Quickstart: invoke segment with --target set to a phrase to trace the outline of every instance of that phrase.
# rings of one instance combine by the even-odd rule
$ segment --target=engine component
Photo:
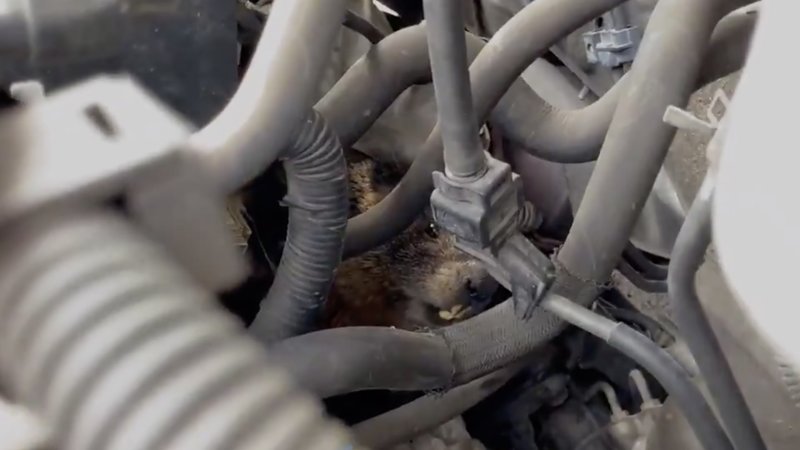
[[[223,216],[216,206],[221,200],[219,195],[200,174],[204,174],[202,162],[183,145],[190,130],[186,123],[167,111],[129,79],[98,78],[52,96],[46,101],[33,103],[0,124],[0,131],[10,144],[4,154],[0,180],[0,222],[8,223],[50,207],[69,208],[88,201],[103,202],[118,200],[126,202],[132,215],[154,236],[160,239],[203,285],[214,290],[228,288],[241,281],[246,269],[228,240]],[[72,152],[64,151],[64,145],[71,142]],[[152,123],[141,121],[142,116],[152,118]],[[195,244],[198,240],[206,244],[200,247]],[[83,163],[78,166],[74,165],[77,158]]]
[[[366,21],[355,1],[244,0],[211,6],[210,0],[92,0],[81,13],[72,0],[13,0],[0,13],[9,64],[0,74],[14,88],[4,104],[25,103],[0,118],[4,146],[0,175],[0,428],[9,402],[30,411],[44,425],[29,435],[65,449],[270,448],[354,449],[351,435],[323,415],[318,403],[295,389],[297,385],[319,397],[380,389],[395,390],[410,404],[359,411],[356,432],[362,443],[386,446],[448,421],[478,402],[502,416],[492,423],[513,428],[513,436],[497,440],[524,448],[657,448],[667,435],[696,438],[706,449],[766,448],[691,284],[709,233],[707,195],[698,196],[666,270],[672,238],[662,233],[656,246],[643,246],[632,233],[649,197],[663,200],[658,175],[675,130],[663,121],[710,130],[680,110],[697,83],[741,66],[756,16],[746,12],[720,17],[749,0],[659,0],[647,25],[624,17],[630,8],[619,0],[535,0],[486,42],[462,29],[482,30],[480,2],[469,2],[471,18],[463,17],[458,0],[425,0],[426,22],[387,35]],[[394,238],[431,203],[434,219],[456,236],[460,250],[477,258],[512,295],[481,314],[450,326],[413,332],[385,327],[356,327],[313,331],[342,255],[351,256]],[[265,177],[274,182],[269,202],[289,206],[287,227],[268,237],[270,248],[283,252],[263,308],[247,335],[207,293],[232,288],[246,271],[224,229],[222,197]],[[437,126],[423,113],[414,121],[428,138],[399,158],[388,143],[379,156],[412,163],[393,193],[367,212],[349,221],[343,148],[350,148],[408,86],[432,81],[438,112]],[[535,58],[566,61],[575,54],[560,44],[565,36],[578,46],[615,85],[594,104],[571,112],[554,108],[518,78]],[[524,204],[518,175],[501,159],[508,142],[532,157],[572,164],[598,160],[588,185],[563,176],[562,199],[579,209],[553,234],[542,234],[538,205]],[[54,82],[103,67],[130,67],[136,60],[142,81],[196,123],[205,123],[232,85],[234,71],[250,66],[232,100],[210,124],[197,133],[130,81],[102,77],[49,96]],[[680,327],[677,331],[640,312],[647,309],[607,292],[610,273],[618,269],[650,291],[663,290],[667,276]],[[311,109],[335,71],[327,70],[342,25],[360,30],[375,46]],[[397,2],[404,15],[383,27],[411,25],[420,2]],[[691,376],[702,373],[720,413],[714,414]],[[235,9],[243,31],[239,63],[234,62]],[[791,394],[796,380],[790,362],[781,363]],[[702,372],[680,350],[684,334]],[[561,75],[584,66],[544,64]],[[506,391],[501,387],[521,365],[525,368]],[[255,11],[270,13],[253,53],[262,21]],[[708,151],[726,162],[715,138]],[[278,173],[285,174],[288,192],[282,197]],[[486,149],[478,127],[488,130]],[[669,423],[678,412],[689,420]],[[199,48],[214,54],[198,59]],[[439,303],[424,304],[429,315]]]
[[[606,29],[584,33],[583,37],[586,48],[587,58],[589,62],[594,64],[598,63],[608,67],[616,67],[626,63],[632,62],[636,53],[641,36],[641,32],[637,26],[629,26],[621,29],[614,28]]]
[[[504,92],[531,62],[542,55],[554,40],[600,13],[621,2],[621,0],[598,0],[591,2],[568,0],[539,0],[530,5],[512,19],[492,38],[472,65],[471,86],[477,116],[480,122],[502,96]],[[385,241],[406,227],[426,204],[433,187],[430,173],[442,166],[440,130],[436,127],[403,180],[389,196],[368,212],[353,219],[348,227],[345,248],[345,255],[362,252]],[[502,43],[512,41],[525,45],[506,46]],[[536,35],[530,36],[533,29]]]
[[[733,449],[731,442],[689,374],[671,355],[656,345],[652,341],[623,324],[610,321],[585,309],[564,298],[551,297],[542,305],[546,310],[604,340],[646,368],[665,388],[676,402],[680,404],[682,411],[689,421],[697,438],[706,448],[723,449]]]
[[[188,128],[130,81],[96,79],[4,116],[0,129],[9,144],[5,153],[1,205],[4,234],[0,240],[0,383],[9,396],[41,417],[62,449],[253,448],[344,448],[351,443],[347,432],[323,418],[318,404],[296,393],[281,371],[267,365],[260,346],[247,339],[234,320],[226,316],[194,280],[203,281],[209,288],[223,288],[240,276],[242,267],[225,231],[218,194],[195,157],[180,145],[188,136]],[[82,150],[83,171],[70,170],[63,147]],[[284,409],[269,426],[262,415],[278,405]],[[143,231],[161,242],[158,246],[143,235]],[[139,231],[130,224],[131,217],[141,225]],[[65,127],[47,127],[57,121]]]
[[[227,105],[211,122],[192,137],[191,144],[205,157],[214,176],[226,192],[232,192],[246,185],[280,156],[296,139],[298,133],[308,118],[323,67],[327,64],[334,40],[344,14],[344,0],[331,0],[320,3],[314,0],[283,0],[275,3],[247,71],[237,91]]]
[[[318,113],[313,113],[286,154],[284,164],[288,181],[288,192],[284,201],[290,208],[287,243],[284,248],[274,281],[260,311],[249,330],[261,341],[268,344],[292,336],[313,330],[320,319],[334,271],[340,261],[344,234],[349,211],[346,168],[343,152],[338,140]]]

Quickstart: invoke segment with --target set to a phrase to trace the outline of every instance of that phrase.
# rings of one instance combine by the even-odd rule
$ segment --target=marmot
[[[431,220],[429,212],[420,216],[409,228],[389,242],[364,254],[343,261],[337,271],[325,309],[325,327],[362,326],[390,326],[412,330],[438,327],[470,316],[488,306],[498,285],[478,261],[455,248],[453,236],[440,230]],[[347,151],[350,188],[351,216],[362,213],[382,200],[401,179],[404,172],[396,165],[371,159],[354,151]]]

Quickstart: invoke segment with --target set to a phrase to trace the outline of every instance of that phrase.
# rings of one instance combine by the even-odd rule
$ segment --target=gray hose
[[[478,133],[478,125],[475,114],[471,95],[464,30],[464,19],[461,0],[424,0],[423,4],[427,28],[429,54],[442,142],[444,149],[443,157],[448,175],[458,178],[470,178],[484,173],[486,169],[486,160]]]
[[[324,116],[346,149],[352,147],[358,140],[409,86],[432,82],[425,27],[421,24],[396,31],[371,49],[351,67],[314,107]],[[746,58],[748,45],[757,16],[751,13],[735,12],[722,20],[713,33],[698,87],[741,68]],[[569,132],[548,139],[544,142],[556,142],[562,147],[573,140],[574,133],[597,122],[588,118],[584,124],[580,119],[567,117],[578,112],[556,110],[535,94],[523,80],[516,80],[494,109],[490,120],[502,119],[506,107],[515,106],[519,109],[529,109],[534,117],[545,118],[548,111],[559,117],[548,121],[556,125],[567,124]],[[618,93],[606,100],[602,98],[594,103],[609,102],[603,108],[608,116],[586,112],[579,115],[605,117],[599,122],[605,124],[600,138],[594,143],[599,148],[619,97]],[[472,61],[486,44],[482,39],[466,32],[467,60]],[[518,131],[503,129],[505,135],[514,132],[519,135],[541,128],[537,123],[502,121]],[[558,129],[541,132],[558,133]],[[514,98],[526,98],[515,102]],[[533,146],[544,147],[544,143]]]
[[[552,297],[543,303],[543,307],[568,322],[604,340],[643,367],[655,377],[679,406],[694,431],[696,436],[705,449],[722,450],[733,450],[731,443],[699,389],[693,382],[689,373],[666,351],[644,336],[624,324],[612,321],[589,310],[565,298]],[[740,447],[747,450],[752,447]]]
[[[345,148],[351,147],[406,88],[414,84],[430,82],[430,70],[424,26],[420,25],[400,30],[389,36],[352,66],[316,107],[329,122]],[[620,96],[624,90],[624,84],[620,83],[598,101],[580,110],[564,111],[553,107],[536,95],[524,81],[517,79],[492,111],[490,120],[497,124],[509,138],[521,144],[533,155],[559,162],[585,162],[596,158]],[[752,30],[756,15],[737,14],[722,21],[711,40],[708,62],[703,67],[700,79],[704,84],[739,68],[744,61],[747,47],[742,43]],[[406,213],[395,212],[389,216],[367,213],[352,219],[348,225],[344,253],[345,257],[356,255],[393,236],[395,228],[403,229],[404,225],[388,220]],[[415,178],[395,188],[393,204],[408,207],[419,204],[419,209],[425,206],[432,184],[423,193],[419,188],[420,184],[430,183],[430,172],[440,169],[441,155],[437,158],[431,152],[441,152],[440,134],[433,132],[419,151],[421,160],[418,165],[429,164],[429,171],[424,177],[421,170],[411,173]],[[475,58],[485,44],[481,39],[466,33],[468,60]],[[474,90],[483,90],[482,80],[491,76],[487,72],[483,77],[472,67]],[[409,197],[418,193],[425,201],[415,201]],[[729,54],[729,59],[716,58],[712,55]]]
[[[343,239],[349,211],[347,171],[342,148],[336,137],[318,113],[312,113],[284,160],[288,189],[284,202],[289,206],[289,215],[287,237],[275,279],[264,302],[250,329],[259,340],[267,344],[312,330],[317,326],[320,312],[330,286],[335,269],[341,260]]]
[[[556,317],[544,311],[540,311],[527,321],[520,320],[510,300],[466,321],[427,333],[419,333],[382,327],[354,327],[319,331],[278,342],[269,352],[292,374],[299,385],[324,397],[370,389],[409,390],[424,390],[446,388],[466,383],[510,364],[533,351],[563,330],[565,324]]]
[[[725,16],[717,25],[714,30],[711,41],[703,61],[703,69],[700,74],[697,86],[703,86],[719,78],[739,70],[744,66],[749,52],[750,44],[758,18],[758,12],[761,2],[759,2],[736,10]]]
[[[606,94],[593,104],[577,110],[559,110],[544,102],[522,83],[514,83],[491,113],[490,121],[499,128],[506,138],[525,149],[530,154],[553,162],[570,163],[580,163],[596,160],[618,102],[627,88],[629,75],[625,74]],[[754,9],[748,7],[746,11],[737,11],[725,17],[714,29],[696,86],[701,87],[740,68],[744,65],[757,16]]]
[[[531,89],[518,83],[514,83],[491,114],[490,121],[502,132],[504,137],[523,148],[528,153],[549,161],[563,163],[581,163],[596,160],[619,99],[625,91],[627,76],[625,76],[604,95],[595,102],[580,109],[572,110],[562,110],[551,106],[540,99]]]
[[[563,329],[564,325],[558,318],[544,311],[538,311],[528,322],[520,321],[514,312],[511,302],[504,303],[464,322],[437,331],[425,346],[431,346],[430,352],[438,352],[445,348],[452,354],[452,359],[439,361],[437,371],[453,374],[434,383],[441,387],[464,383],[491,372],[519,358],[555,336]],[[400,384],[392,380],[382,380],[374,376],[364,385],[364,377],[375,367],[370,363],[361,363],[335,368],[336,373],[350,371],[354,372],[342,376],[355,382],[349,386],[336,386],[335,394],[364,389],[380,388],[393,389],[408,389],[408,384]],[[307,386],[323,386],[329,382],[324,374],[335,369],[330,368],[334,362],[323,360],[317,363],[301,354],[289,355],[281,361],[305,380],[300,384]],[[585,291],[593,292],[601,285],[587,284],[586,280],[574,277],[561,266],[556,266],[557,277],[560,293],[570,298],[580,298],[586,301],[593,299]],[[316,332],[319,345],[326,349],[347,347],[354,353],[359,353],[352,346],[367,345],[358,343],[356,339],[345,339],[346,330],[334,337],[331,330]],[[376,339],[389,331],[382,328],[372,328],[365,340]],[[391,35],[381,45],[391,41]],[[410,332],[394,331],[401,334]],[[387,359],[385,363],[391,363],[391,359]],[[387,341],[395,338],[386,337]],[[425,389],[428,385],[417,389]]]
[[[582,202],[566,240],[556,258],[556,263],[568,276],[556,281],[554,288],[584,305],[593,299],[598,286],[606,281],[617,264],[665,157],[676,130],[663,122],[662,117],[668,105],[685,105],[695,85],[712,30],[731,2],[724,0],[662,0],[656,5],[627,81],[626,94],[619,103]]]
[[[562,37],[598,15],[619,4],[625,0],[538,0],[527,6],[504,25],[491,39],[470,66],[472,92],[475,109],[479,122],[483,121],[508,88],[531,62],[545,53],[549,47]],[[437,124],[424,144],[420,155],[416,158],[404,177],[389,195],[368,211],[350,220],[345,243],[345,257],[361,253],[389,240],[408,226],[418,215],[428,202],[432,186],[432,171],[442,169],[443,161],[440,130]]]
[[[766,446],[760,434],[750,410],[738,385],[695,289],[695,276],[705,257],[706,251],[711,241],[711,200],[713,188],[712,176],[707,175],[689,211],[673,248],[668,275],[669,295],[673,312],[682,336],[686,341],[704,378],[708,381],[707,385],[722,420],[737,448],[744,449],[765,450]]]
[[[187,275],[170,261],[166,255],[115,214],[78,210],[64,215],[27,220],[13,229],[5,228],[0,250],[0,378],[15,400],[41,416],[53,431],[60,448],[87,450],[111,449],[146,450],[186,448],[209,449],[346,449],[350,439],[342,429],[324,419],[319,405],[295,390],[283,373],[269,367],[262,347],[246,338],[237,322],[221,311],[212,297],[195,287]]]
[[[192,137],[192,145],[206,157],[212,173],[227,192],[235,191],[249,182],[266,169],[293,141],[312,107],[324,69],[327,65],[345,13],[345,0],[276,0],[248,69],[236,93],[224,110],[208,125]]]
[[[389,447],[411,439],[436,427],[460,415],[494,393],[517,373],[518,367],[503,369],[442,393],[428,394],[398,408],[357,424],[352,428],[356,441],[368,448],[380,449]]]
[[[270,348],[270,355],[277,365],[284,366],[302,388],[324,398],[344,393],[373,389],[414,390],[433,390],[447,385],[453,373],[453,369],[450,363],[450,349],[437,335],[410,332],[388,328],[368,327],[349,327],[316,332],[281,341]]]

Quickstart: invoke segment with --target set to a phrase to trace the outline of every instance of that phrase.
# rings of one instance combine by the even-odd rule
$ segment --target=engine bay
[[[737,210],[737,199],[755,211],[766,196],[774,200],[755,217],[775,230],[770,248],[790,247],[793,206],[773,216],[779,196],[751,189],[743,144],[760,145],[741,130],[790,122],[789,113],[763,107],[768,78],[794,72],[764,55],[783,44],[763,29],[788,14],[789,5],[769,0],[0,0],[0,18],[5,30],[1,134],[6,146],[0,177],[0,437],[3,449],[432,449],[526,450],[794,449],[800,444],[800,399],[791,321],[780,321],[783,305],[759,301],[752,279],[772,283],[759,264],[742,264],[759,246],[752,213]],[[751,161],[763,185],[786,192],[787,172],[774,180]],[[787,147],[783,134],[758,131],[763,146]]]

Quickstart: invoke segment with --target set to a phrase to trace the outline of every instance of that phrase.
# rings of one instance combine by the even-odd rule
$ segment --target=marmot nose
[[[470,277],[466,283],[466,289],[469,294],[471,306],[482,308],[488,305],[492,296],[496,291],[499,285],[495,279],[489,275],[486,274],[478,277]]]

